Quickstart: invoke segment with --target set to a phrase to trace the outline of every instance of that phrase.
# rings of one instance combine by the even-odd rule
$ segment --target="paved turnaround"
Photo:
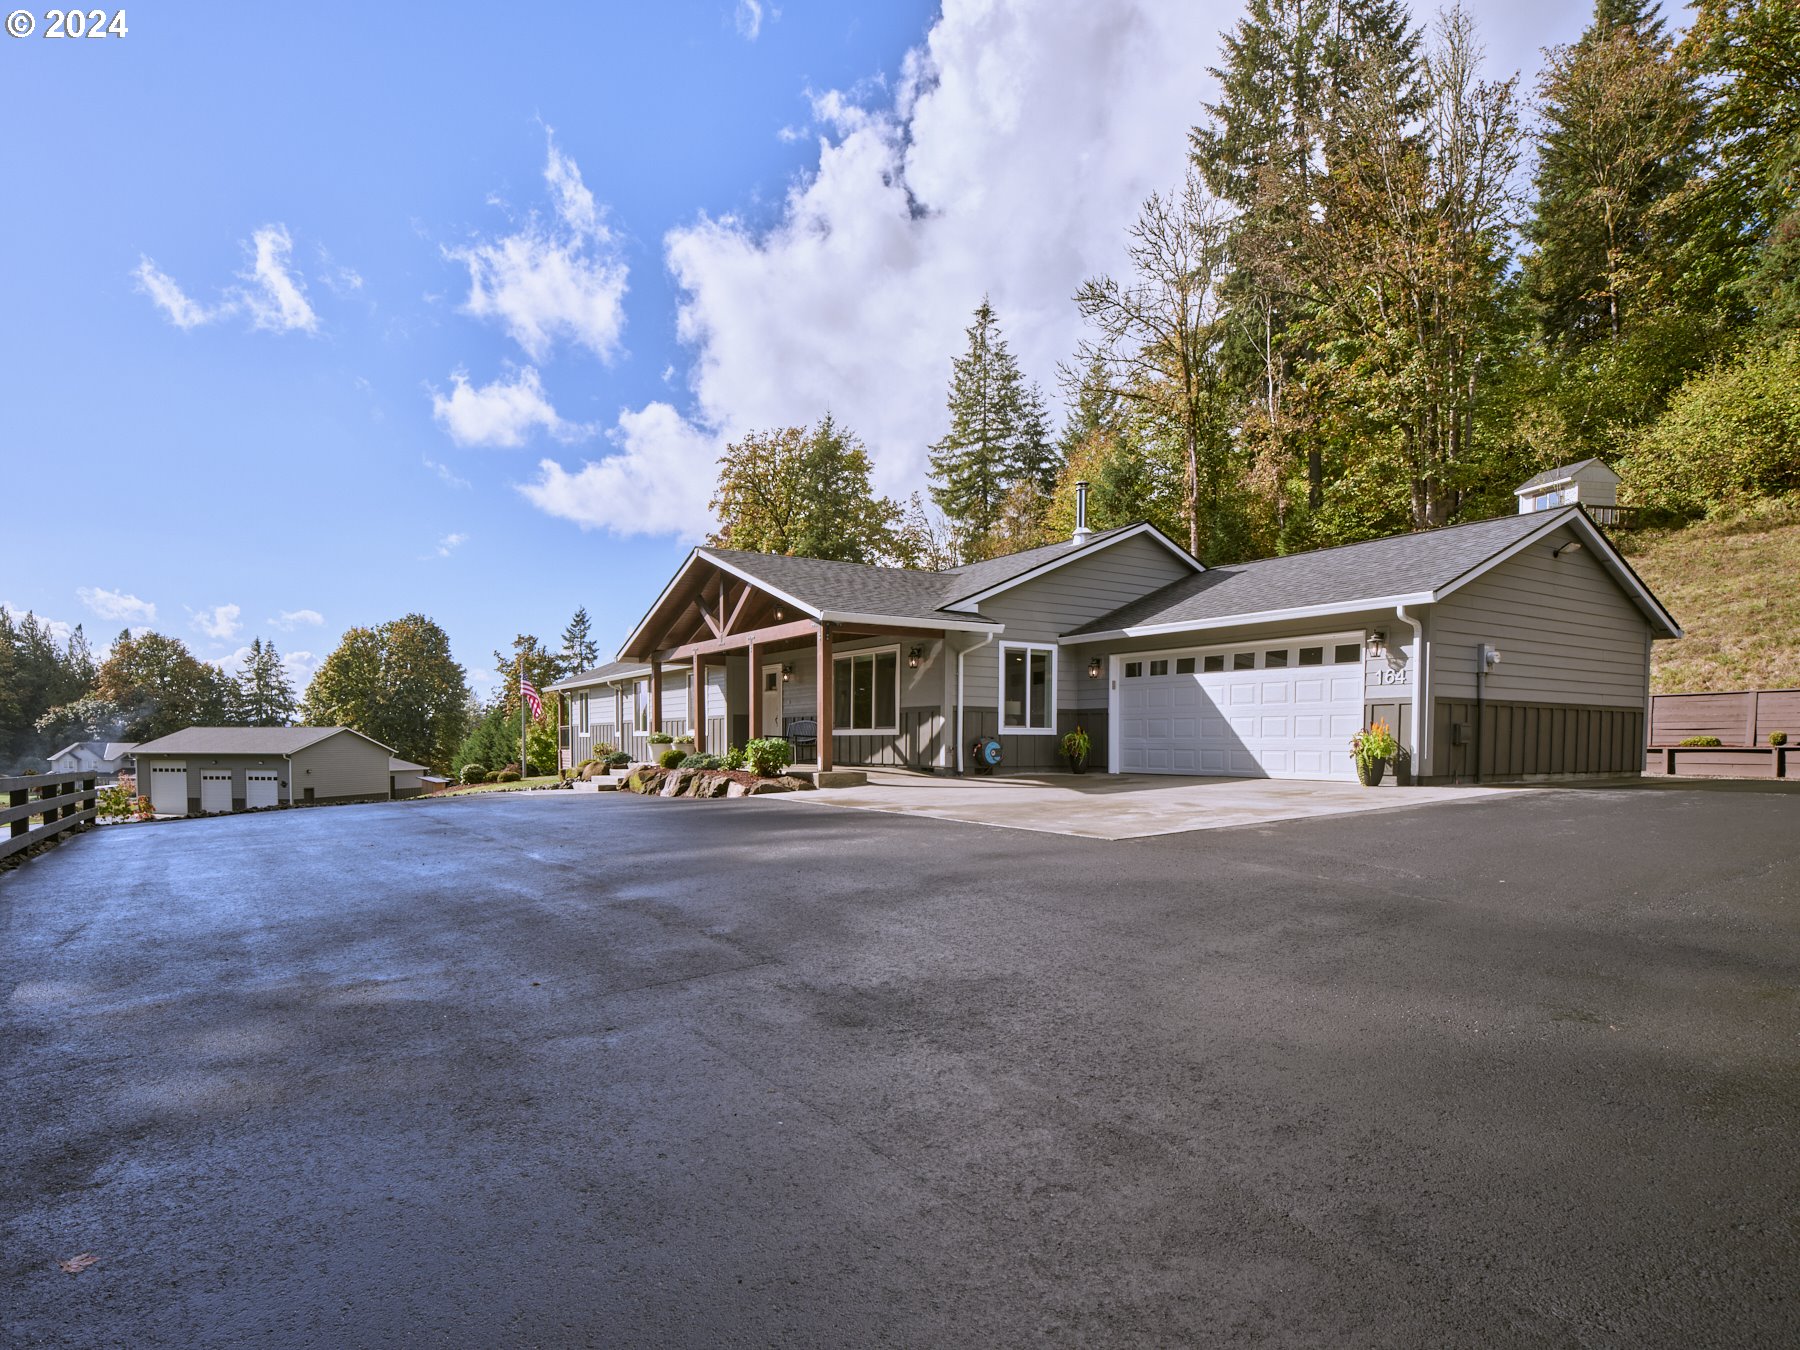
[[[0,1342],[26,1347],[1131,1344],[1788,1346],[1800,1339],[1800,795],[1653,787],[1517,793],[1471,803],[1110,844],[853,811],[549,794],[328,809],[102,830],[0,878],[4,1171],[0,1188]]]

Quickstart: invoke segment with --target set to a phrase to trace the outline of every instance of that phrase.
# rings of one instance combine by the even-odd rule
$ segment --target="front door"
[[[778,664],[762,666],[760,695],[761,700],[760,715],[761,732],[765,736],[780,736],[782,729],[783,706],[782,701],[782,667]]]

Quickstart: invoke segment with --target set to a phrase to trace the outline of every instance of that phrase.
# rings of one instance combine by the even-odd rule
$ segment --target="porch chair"
[[[809,762],[817,757],[817,722],[813,719],[799,719],[788,721],[783,735],[793,748],[793,763]]]

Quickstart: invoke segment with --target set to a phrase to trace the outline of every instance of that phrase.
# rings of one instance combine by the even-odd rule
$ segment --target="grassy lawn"
[[[559,779],[554,775],[548,775],[522,779],[516,782],[506,783],[489,783],[455,786],[430,796],[436,797],[503,791],[513,791],[554,785]]]
[[[1771,501],[1730,520],[1707,521],[1679,530],[1628,534],[1619,539],[1629,561],[1686,631],[1686,638],[1654,645],[1653,689],[1661,693],[1800,687],[1800,525],[1800,497]]]

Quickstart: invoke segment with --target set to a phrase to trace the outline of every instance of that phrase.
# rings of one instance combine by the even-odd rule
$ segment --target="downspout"
[[[960,777],[965,771],[965,761],[964,678],[964,659],[969,652],[991,644],[996,636],[991,629],[983,636],[982,641],[958,650],[956,707],[957,717],[956,727],[957,745],[957,772]]]
[[[1474,749],[1473,781],[1478,784],[1482,781],[1481,775],[1484,711],[1484,682],[1486,662],[1485,643],[1476,645],[1475,667],[1476,717]]]
[[[1412,692],[1410,719],[1410,740],[1413,758],[1412,780],[1416,785],[1424,779],[1429,761],[1424,740],[1427,723],[1424,716],[1427,697],[1428,661],[1422,621],[1409,611],[1409,607],[1403,604],[1396,607],[1397,617],[1411,627],[1414,636],[1413,659],[1415,668]]]

